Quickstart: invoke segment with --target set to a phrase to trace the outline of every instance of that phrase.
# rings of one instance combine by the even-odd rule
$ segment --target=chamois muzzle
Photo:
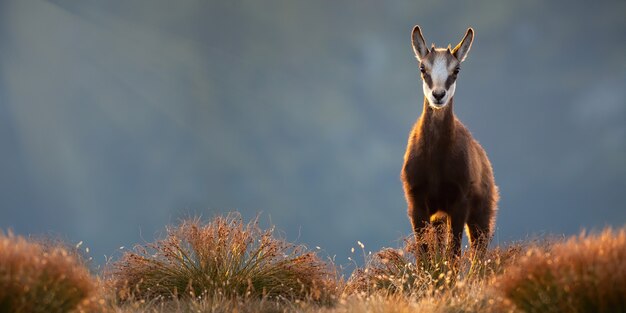
[[[446,91],[444,90],[436,90],[432,92],[432,94],[437,103],[435,104],[441,104],[442,100],[446,93]]]

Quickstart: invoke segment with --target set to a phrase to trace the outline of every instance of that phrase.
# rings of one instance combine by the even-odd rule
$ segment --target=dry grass
[[[175,298],[166,301],[158,300],[147,301],[143,300],[129,301],[122,303],[111,302],[109,305],[110,312],[119,313],[183,313],[190,312],[199,313],[238,312],[242,313],[253,312],[269,313],[278,312],[292,312],[299,311],[300,305],[309,305],[308,302],[284,301],[278,301],[271,299],[234,296],[228,296],[222,294],[205,297],[200,299],[196,298],[183,298],[179,299]]]
[[[344,306],[337,307],[339,312],[357,311],[372,312],[396,312],[415,311],[416,307],[421,312],[499,312],[510,310],[507,301],[493,290],[492,286],[497,278],[501,274],[523,254],[525,247],[519,243],[505,248],[489,249],[482,260],[474,259],[473,254],[467,250],[460,258],[453,257],[446,250],[446,244],[441,239],[441,231],[432,227],[427,229],[421,234],[405,239],[405,246],[401,249],[386,248],[376,253],[366,261],[364,268],[357,269],[348,280],[344,293]],[[369,303],[367,308],[360,308],[361,303]]]
[[[238,214],[231,214],[225,217],[218,217],[207,224],[202,224],[198,219],[183,221],[179,226],[168,229],[166,238],[144,246],[138,246],[133,251],[125,253],[120,260],[112,264],[110,272],[110,282],[121,300],[161,301],[181,298],[198,299],[197,304],[210,306],[213,299],[224,296],[228,299],[264,299],[274,301],[285,301],[306,300],[314,302],[331,301],[336,292],[334,267],[319,259],[315,253],[307,251],[305,247],[292,244],[276,238],[273,234],[273,229],[261,230],[256,220],[245,225]]]
[[[459,258],[451,258],[436,229],[431,228],[419,236],[408,238],[401,249],[384,249],[372,255],[365,255],[365,266],[355,270],[348,280],[338,279],[334,266],[323,261],[304,247],[288,243],[275,237],[272,229],[262,231],[255,221],[245,224],[238,214],[231,214],[204,224],[197,219],[184,221],[178,226],[169,228],[165,238],[125,253],[118,261],[109,265],[105,289],[88,271],[78,253],[58,243],[48,244],[0,233],[0,312],[138,312],[153,313],[176,312],[381,312],[626,312],[626,228],[589,235],[585,233],[571,239],[523,243],[488,250],[483,258],[477,261],[468,251]]]
[[[482,260],[475,259],[472,252],[467,251],[458,258],[451,256],[446,249],[447,245],[440,238],[441,230],[430,227],[417,236],[406,237],[403,249],[386,248],[374,254],[371,258],[367,259],[365,267],[356,269],[349,279],[344,293],[348,295],[353,294],[367,294],[383,292],[389,294],[402,293],[417,299],[442,293],[469,283],[481,282],[494,277],[502,272],[505,266],[515,261],[524,248],[520,245],[512,245],[504,249],[497,248],[488,251]]]
[[[345,313],[354,312],[367,313],[371,312],[382,313],[400,313],[423,312],[418,304],[413,300],[402,295],[394,294],[386,294],[376,293],[365,297],[354,295],[348,296],[340,300],[336,306],[328,308],[311,308],[306,312],[333,313]]]
[[[598,235],[588,235],[584,233],[565,242],[556,244],[550,249],[529,249],[525,256],[500,278],[497,285],[499,290],[518,308],[526,312],[626,312],[626,229],[615,231],[607,229]]]
[[[29,241],[22,237],[0,233],[0,312],[84,312],[97,310],[98,299],[97,298],[97,283],[89,272],[75,256],[60,246],[51,246]]]
[[[626,229],[616,232],[608,230],[599,235],[582,235],[566,242],[558,241],[528,242],[488,250],[481,260],[474,259],[472,253],[467,252],[457,259],[450,257],[436,229],[431,228],[419,236],[408,238],[401,249],[385,249],[366,257],[366,266],[357,268],[346,282],[335,280],[329,272],[322,271],[325,283],[314,283],[319,293],[334,294],[339,286],[343,286],[341,297],[330,305],[320,306],[311,295],[311,291],[295,296],[284,289],[272,293],[264,292],[251,296],[249,284],[245,284],[242,279],[234,279],[237,283],[222,284],[220,288],[206,289],[203,297],[190,297],[161,301],[154,294],[115,307],[118,312],[320,312],[328,313],[359,312],[608,312],[625,312],[626,278],[624,267],[626,255]],[[252,227],[267,238],[271,238],[271,232],[261,232],[252,224],[243,225],[239,218],[219,218],[205,226],[186,223],[170,233],[182,238],[178,232],[192,224],[198,233],[207,226],[216,239],[218,228],[243,230]],[[239,238],[238,232],[230,232],[214,242],[233,243],[231,236]],[[167,265],[185,272],[179,261]],[[152,258],[163,252],[152,250]],[[166,289],[170,297],[177,292]],[[193,282],[187,282],[186,287],[192,286]],[[256,244],[251,251],[259,250]],[[428,247],[426,252],[420,247]],[[146,269],[143,263],[139,267]],[[325,268],[321,265],[314,268]]]

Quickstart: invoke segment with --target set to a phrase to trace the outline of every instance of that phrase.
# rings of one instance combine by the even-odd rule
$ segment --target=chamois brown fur
[[[493,235],[498,197],[498,191],[495,183],[491,164],[484,150],[467,129],[453,114],[454,95],[447,104],[439,108],[430,106],[428,97],[424,98],[423,112],[415,124],[409,136],[401,177],[408,206],[408,214],[416,235],[442,212],[447,218],[447,226],[449,237],[449,250],[456,255],[460,254],[463,229],[467,224],[467,230],[472,249],[476,251],[484,251]],[[433,49],[424,54],[451,53],[451,50],[437,50]],[[422,40],[421,31],[416,27]],[[423,55],[424,60],[428,56]]]

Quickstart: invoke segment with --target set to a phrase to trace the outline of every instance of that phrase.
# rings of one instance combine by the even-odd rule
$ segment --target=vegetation
[[[550,249],[533,248],[528,250],[523,258],[504,275],[499,280],[497,284],[504,296],[525,312],[626,312],[626,229],[615,231],[607,229],[597,235],[588,235],[584,233],[565,242],[556,244]]]
[[[0,311],[5,312],[314,312],[334,313],[355,312],[626,312],[626,228],[615,230],[609,228],[598,234],[583,234],[569,239],[519,243],[491,249],[479,260],[470,250],[455,259],[445,249],[446,245],[439,229],[430,228],[421,234],[406,239],[401,249],[387,248],[370,255],[364,252],[365,264],[345,280],[339,277],[333,264],[324,261],[314,252],[276,237],[272,228],[262,231],[256,220],[245,224],[237,213],[218,217],[205,224],[198,219],[186,220],[177,226],[168,228],[165,238],[126,252],[119,260],[108,265],[102,279],[92,276],[78,254],[57,244],[49,245],[11,235],[0,235]]]
[[[256,220],[245,225],[238,214],[232,214],[225,217],[218,217],[204,226],[198,219],[184,221],[177,227],[168,229],[166,238],[146,246],[139,246],[123,255],[120,260],[112,264],[111,281],[121,300],[140,299],[154,300],[187,297],[202,299],[219,295],[269,299],[274,300],[296,300],[328,301],[335,293],[335,274],[331,266],[319,259],[313,252],[307,251],[304,246],[297,246],[275,237],[272,229],[263,231],[258,226]]]
[[[382,311],[396,311],[393,303],[400,303],[401,311],[412,311],[416,307],[425,312],[498,312],[508,307],[504,300],[492,287],[502,273],[517,260],[526,248],[520,244],[511,245],[505,248],[496,248],[488,251],[482,260],[476,259],[471,251],[466,251],[458,260],[451,256],[441,235],[442,231],[434,228],[429,228],[417,236],[407,238],[402,249],[383,249],[368,259],[365,267],[356,270],[347,282],[344,297],[358,299],[347,302],[350,307],[364,302],[369,303],[374,302],[383,307]]]
[[[438,286],[443,288],[455,275],[456,262],[452,265],[452,260],[446,256],[445,245],[438,239],[438,229],[429,228],[417,237],[405,239],[405,245],[403,249],[386,248],[376,253],[370,258],[366,260],[366,266],[361,269],[356,269],[348,281],[346,288],[348,294],[357,293],[366,294],[379,291],[391,294],[396,293],[403,293],[420,297],[437,290],[427,290],[433,287]],[[424,251],[420,251],[420,245],[430,243]]]
[[[96,305],[101,304],[103,300],[97,298],[97,280],[91,276],[88,270],[78,258],[76,254],[72,253],[62,246],[48,245],[9,234],[0,233],[0,312],[93,312]]]

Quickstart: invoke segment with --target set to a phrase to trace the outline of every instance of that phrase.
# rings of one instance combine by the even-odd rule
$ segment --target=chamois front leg
[[[468,217],[468,202],[464,200],[460,200],[460,201],[452,206],[450,211],[449,218],[449,228],[451,239],[450,237],[449,251],[453,257],[460,257],[461,253],[461,248],[463,231]]]

